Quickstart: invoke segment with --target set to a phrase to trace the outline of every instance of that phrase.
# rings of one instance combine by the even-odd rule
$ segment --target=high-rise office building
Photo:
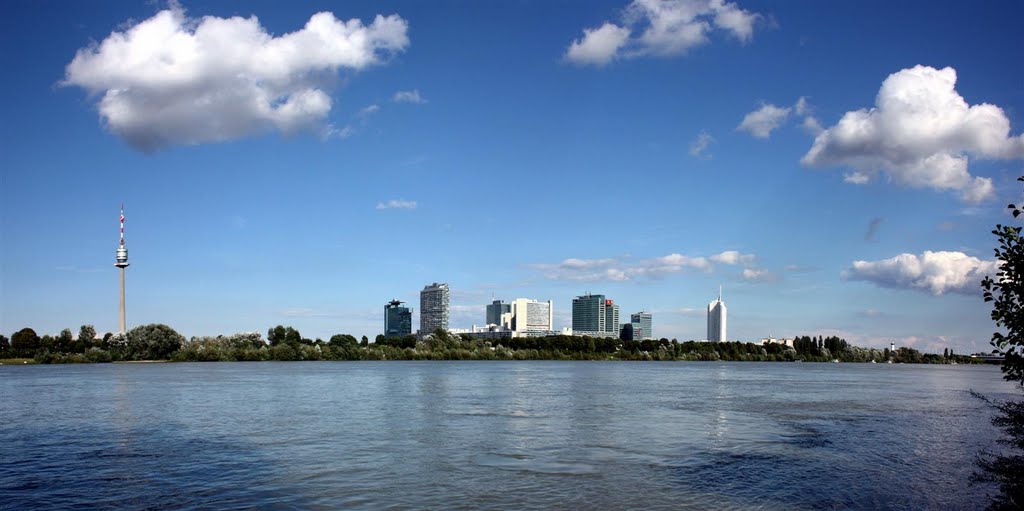
[[[727,310],[722,298],[721,287],[718,299],[709,303],[708,308],[707,324],[708,324],[707,330],[708,340],[712,342],[727,342]]]
[[[542,302],[523,298],[515,299],[510,305],[511,324],[506,326],[513,331],[515,336],[534,334],[546,334],[553,331],[553,301]]]
[[[643,340],[654,339],[652,331],[652,317],[651,313],[642,311],[637,313],[631,314],[631,320],[633,339],[636,340]]]
[[[486,325],[502,325],[502,315],[511,312],[511,304],[498,300],[494,300],[492,303],[486,306]]]
[[[411,334],[412,320],[412,310],[401,305],[403,302],[396,300],[391,300],[384,308],[384,335],[386,338],[407,336]]]
[[[425,287],[420,294],[420,326],[419,333],[422,335],[432,334],[438,328],[448,330],[449,318],[449,300],[450,294],[448,284],[444,283],[434,283]]]
[[[619,306],[603,295],[588,294],[573,298],[572,315],[572,328],[574,334],[585,335],[596,335],[619,336]]]

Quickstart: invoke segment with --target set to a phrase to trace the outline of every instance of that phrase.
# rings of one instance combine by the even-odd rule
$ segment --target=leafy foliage
[[[983,280],[984,300],[993,304],[991,316],[997,327],[1005,331],[993,333],[991,343],[997,352],[1004,356],[1002,367],[1004,379],[1017,382],[1019,388],[1024,390],[1024,311],[1021,303],[1024,298],[1024,244],[1021,237],[1022,227],[997,225],[993,233],[997,237],[999,246],[994,250],[996,259],[1002,263],[995,279],[987,277]],[[1006,451],[997,454],[985,453],[979,457],[977,464],[980,470],[972,476],[972,480],[996,483],[1001,491],[991,504],[989,509],[1000,510],[1019,509],[1024,508],[1024,401],[1011,401],[993,402],[982,396],[978,396],[993,405],[998,413],[992,420],[993,425],[1001,429],[1005,435],[999,442],[1007,447]],[[1021,215],[1022,209],[1011,203],[1008,207],[1015,219]],[[1024,181],[1023,176],[1017,181]]]
[[[977,465],[981,470],[972,475],[972,482],[986,482],[995,483],[1001,492],[995,497],[988,508],[992,510],[1018,510],[1024,508],[1024,455],[1019,454],[1024,451],[1024,401],[1010,401],[994,402],[976,393],[974,395],[991,404],[999,413],[993,418],[992,423],[1003,431],[1004,435],[998,442],[1007,447],[1010,453],[998,455],[986,453],[978,458]]]
[[[999,225],[991,232],[997,236],[999,246],[994,250],[996,259],[1002,263],[995,279],[988,276],[982,281],[985,302],[994,302],[991,317],[997,327],[1005,329],[1005,333],[996,331],[992,336],[991,343],[1004,358],[1002,369],[1005,379],[1016,382],[1024,388],[1024,327],[1024,311],[1022,301],[1024,297],[1024,241],[1021,236],[1022,227]],[[1022,209],[1010,203],[1009,207],[1015,218],[1022,214]]]
[[[280,344],[298,344],[303,341],[299,332],[291,326],[285,327],[281,325],[278,325],[268,330],[267,338],[271,346],[276,346]]]
[[[163,360],[170,359],[172,354],[180,349],[186,339],[169,326],[162,324],[151,324],[136,327],[128,332],[124,355],[127,360]]]
[[[17,357],[32,357],[40,347],[41,341],[39,337],[33,329],[29,328],[23,328],[11,336],[11,348],[12,356]]]

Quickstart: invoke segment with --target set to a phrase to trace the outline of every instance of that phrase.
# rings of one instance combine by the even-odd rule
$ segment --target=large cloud
[[[867,281],[882,287],[926,291],[938,296],[947,293],[956,293],[974,295],[981,293],[980,281],[987,275],[994,277],[998,271],[998,263],[994,261],[987,261],[955,251],[942,251],[936,252],[926,251],[920,255],[906,253],[878,261],[854,261],[849,269],[845,270],[842,275],[844,279]]]
[[[120,32],[113,32],[101,43],[79,50],[67,68],[63,84],[83,87],[99,99],[99,113],[107,127],[137,149],[150,151],[172,145],[224,141],[274,129],[287,133],[310,128],[323,128],[333,102],[327,91],[341,69],[359,70],[377,63],[408,46],[407,22],[397,15],[377,16],[369,26],[357,19],[342,21],[327,11],[313,15],[302,29],[276,37],[268,33],[255,17],[189,19],[178,5],[173,6]]]
[[[866,184],[880,171],[887,173],[894,181],[911,187],[958,191],[965,202],[978,202],[993,195],[992,179],[972,176],[968,170],[969,155],[985,158],[1024,158],[1024,136],[1010,137],[1010,122],[1000,107],[984,103],[970,106],[955,89],[956,71],[949,67],[940,70],[925,66],[916,66],[890,75],[881,85],[874,108],[847,112],[837,124],[818,134],[812,147],[802,159],[803,164],[816,167],[843,166],[853,169],[846,177],[847,183]]]
[[[708,42],[708,34],[719,29],[745,43],[752,39],[754,26],[760,15],[742,9],[735,4],[720,0],[634,0],[625,8],[621,24],[606,22],[598,28],[584,29],[582,38],[572,41],[566,51],[565,57],[568,61],[581,65],[603,66],[617,58],[632,58],[644,56],[677,56]]]

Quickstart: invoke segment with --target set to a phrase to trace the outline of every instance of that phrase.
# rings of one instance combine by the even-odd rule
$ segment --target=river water
[[[129,364],[0,367],[0,509],[628,509],[974,509],[984,507],[990,488],[967,483],[978,450],[995,447],[989,408],[968,393],[969,388],[1000,398],[1019,397],[994,366],[776,363],[518,362],[353,362]]]

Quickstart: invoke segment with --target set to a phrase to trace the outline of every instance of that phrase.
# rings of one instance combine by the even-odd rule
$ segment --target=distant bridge
[[[1004,361],[1004,357],[1000,355],[971,355],[971,359],[979,360],[985,363],[994,364],[1000,364]]]

